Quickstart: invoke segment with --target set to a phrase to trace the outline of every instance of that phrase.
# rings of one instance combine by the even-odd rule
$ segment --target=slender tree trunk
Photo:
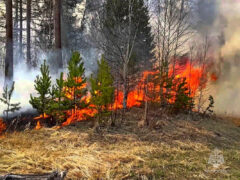
[[[6,50],[5,67],[5,85],[12,81],[13,79],[13,28],[12,11],[12,0],[6,0]]]
[[[23,5],[22,0],[19,1],[20,7],[20,15],[19,13],[20,17],[20,21],[19,19],[20,23],[19,36],[19,46],[20,50],[19,48],[20,54],[21,59],[23,56],[23,40],[22,42],[23,38]]]
[[[145,84],[145,103],[144,118],[144,123],[145,121],[144,125],[145,123],[148,127],[149,124],[148,115],[148,89],[149,75],[147,75],[147,82]]]
[[[54,25],[55,39],[55,43],[56,57],[58,68],[63,68],[62,55],[62,50],[61,33],[61,0],[55,0],[54,9]]]
[[[129,66],[125,63],[124,62],[123,73],[123,111],[124,115],[127,109],[127,75],[128,71],[127,68],[128,70],[127,66]]]
[[[18,35],[19,31],[18,27],[19,17],[18,18],[19,12],[19,2],[18,4],[19,0],[15,0],[15,19],[14,26],[16,34],[15,36],[16,40],[15,38],[16,43],[18,43]]]
[[[27,0],[27,61],[28,67],[31,67],[31,0]]]

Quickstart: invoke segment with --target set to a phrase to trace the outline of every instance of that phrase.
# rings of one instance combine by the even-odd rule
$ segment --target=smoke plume
[[[223,114],[223,113],[229,115],[236,116],[240,116],[240,110],[239,112],[240,106],[240,85],[239,81],[240,77],[240,32],[240,10],[239,12],[240,6],[240,0],[229,0],[221,1],[223,0],[218,0],[217,3],[219,13],[217,18],[215,20],[215,24],[217,24],[222,32],[223,33],[219,34],[221,39],[225,39],[222,41],[218,41],[221,42],[219,52],[219,70],[220,68],[219,78],[214,87],[216,92],[215,99],[216,103],[215,106],[216,112]]]

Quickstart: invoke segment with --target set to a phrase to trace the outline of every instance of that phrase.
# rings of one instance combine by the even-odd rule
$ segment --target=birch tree
[[[186,48],[184,48],[189,39],[192,32],[190,26],[189,16],[190,14],[190,5],[188,0],[155,0],[154,17],[154,23],[155,45],[156,43],[155,51],[155,55],[158,62],[159,75],[160,83],[160,95],[162,104],[166,104],[166,99],[163,88],[168,86],[169,82],[171,85],[171,79],[175,77],[176,64],[177,58],[187,52]],[[171,78],[169,73],[171,63],[172,71]],[[170,90],[166,90],[167,92]]]

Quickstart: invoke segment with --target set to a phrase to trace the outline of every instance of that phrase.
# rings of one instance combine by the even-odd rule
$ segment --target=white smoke
[[[219,78],[215,86],[214,85],[215,91],[215,109],[217,113],[230,115],[235,116],[240,116],[240,81],[239,83],[240,75],[240,43],[239,45],[240,39],[240,24],[238,23],[240,19],[240,0],[218,0],[219,15],[216,19],[215,23],[222,24],[222,28],[224,41],[220,48],[219,53],[221,56],[218,68],[219,68],[220,74]]]
[[[15,88],[11,102],[14,103],[21,103],[21,111],[26,111],[26,110],[31,108],[31,107],[29,103],[30,98],[30,94],[34,93],[35,92],[34,87],[34,80],[38,74],[40,74],[41,73],[37,70],[32,70],[28,68],[27,67],[25,64],[19,64],[15,66],[14,67],[14,76]],[[2,96],[4,84],[4,79],[2,76],[0,84],[0,96]],[[0,115],[6,108],[6,104],[5,106],[2,102],[0,105]]]
[[[43,62],[44,60],[48,60],[51,55],[51,53],[45,53],[41,52],[38,56],[39,57],[38,62],[38,67],[34,69],[29,69],[27,65],[24,63],[24,60],[21,60],[22,63],[15,64],[14,67],[14,77],[13,81],[15,82],[15,87],[13,95],[11,101],[11,103],[21,103],[21,108],[20,112],[24,112],[28,110],[32,110],[32,107],[29,102],[31,93],[34,96],[38,95],[34,87],[34,81],[36,78],[36,76],[41,75],[40,70],[40,66]],[[85,72],[85,76],[88,77],[96,70],[97,64],[97,60],[99,56],[99,52],[95,49],[93,48],[89,48],[91,49],[85,49],[81,55],[83,59],[86,71]],[[4,86],[4,77],[5,76],[0,76],[0,97],[2,97],[3,90]],[[55,75],[51,74],[52,67],[50,64],[50,73],[51,77],[52,85],[55,84],[56,79],[59,78],[59,75]],[[67,64],[68,60],[66,58],[64,61],[64,69],[58,71],[60,72],[64,72],[64,74],[67,74]],[[7,108],[4,104],[0,102],[0,115],[4,113],[2,112]],[[3,75],[3,69],[1,70],[0,68],[0,73]]]

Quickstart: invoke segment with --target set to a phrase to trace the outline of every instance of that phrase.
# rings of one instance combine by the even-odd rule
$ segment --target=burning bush
[[[36,119],[39,120],[42,118],[53,118],[63,126],[65,126],[77,121],[85,120],[90,117],[95,118],[95,125],[97,127],[104,114],[109,114],[109,111],[123,108],[123,92],[118,87],[115,92],[113,85],[113,79],[108,65],[105,61],[103,57],[99,63],[99,69],[96,77],[92,76],[90,80],[91,89],[88,93],[87,86],[87,80],[85,76],[85,71],[84,64],[79,53],[74,52],[69,62],[67,78],[63,79],[63,73],[61,73],[60,78],[56,80],[56,85],[51,87],[51,78],[49,75],[49,69],[45,62],[41,67],[42,76],[37,78],[35,82],[35,89],[38,91],[39,97],[32,97],[30,102],[42,115]],[[186,63],[182,65],[178,64],[175,65],[175,71],[171,67],[167,73],[161,73],[160,70],[152,71],[145,71],[139,79],[137,84],[133,89],[128,91],[127,98],[127,107],[141,106],[146,101],[166,107],[170,107],[170,110],[174,112],[185,111],[192,111],[194,107],[194,99],[199,87],[204,88],[207,81],[201,81],[208,77],[201,68],[186,61]],[[38,128],[41,127],[38,121]]]
[[[68,73],[66,81],[63,78],[63,73],[61,73],[60,78],[56,80],[56,85],[51,86],[51,77],[49,74],[49,67],[44,60],[44,64],[40,67],[41,73],[41,77],[37,75],[37,79],[35,81],[35,88],[39,96],[35,97],[31,96],[30,104],[41,114],[40,117],[34,118],[38,120],[50,117],[61,123],[66,120],[62,125],[68,125],[73,122],[83,120],[89,116],[93,117],[95,115],[95,111],[87,108],[89,103],[88,96],[87,97],[86,79],[84,75],[85,71],[83,62],[79,53],[75,52],[72,56],[69,62],[68,67]],[[37,125],[38,129],[40,127],[40,123],[38,121]]]

